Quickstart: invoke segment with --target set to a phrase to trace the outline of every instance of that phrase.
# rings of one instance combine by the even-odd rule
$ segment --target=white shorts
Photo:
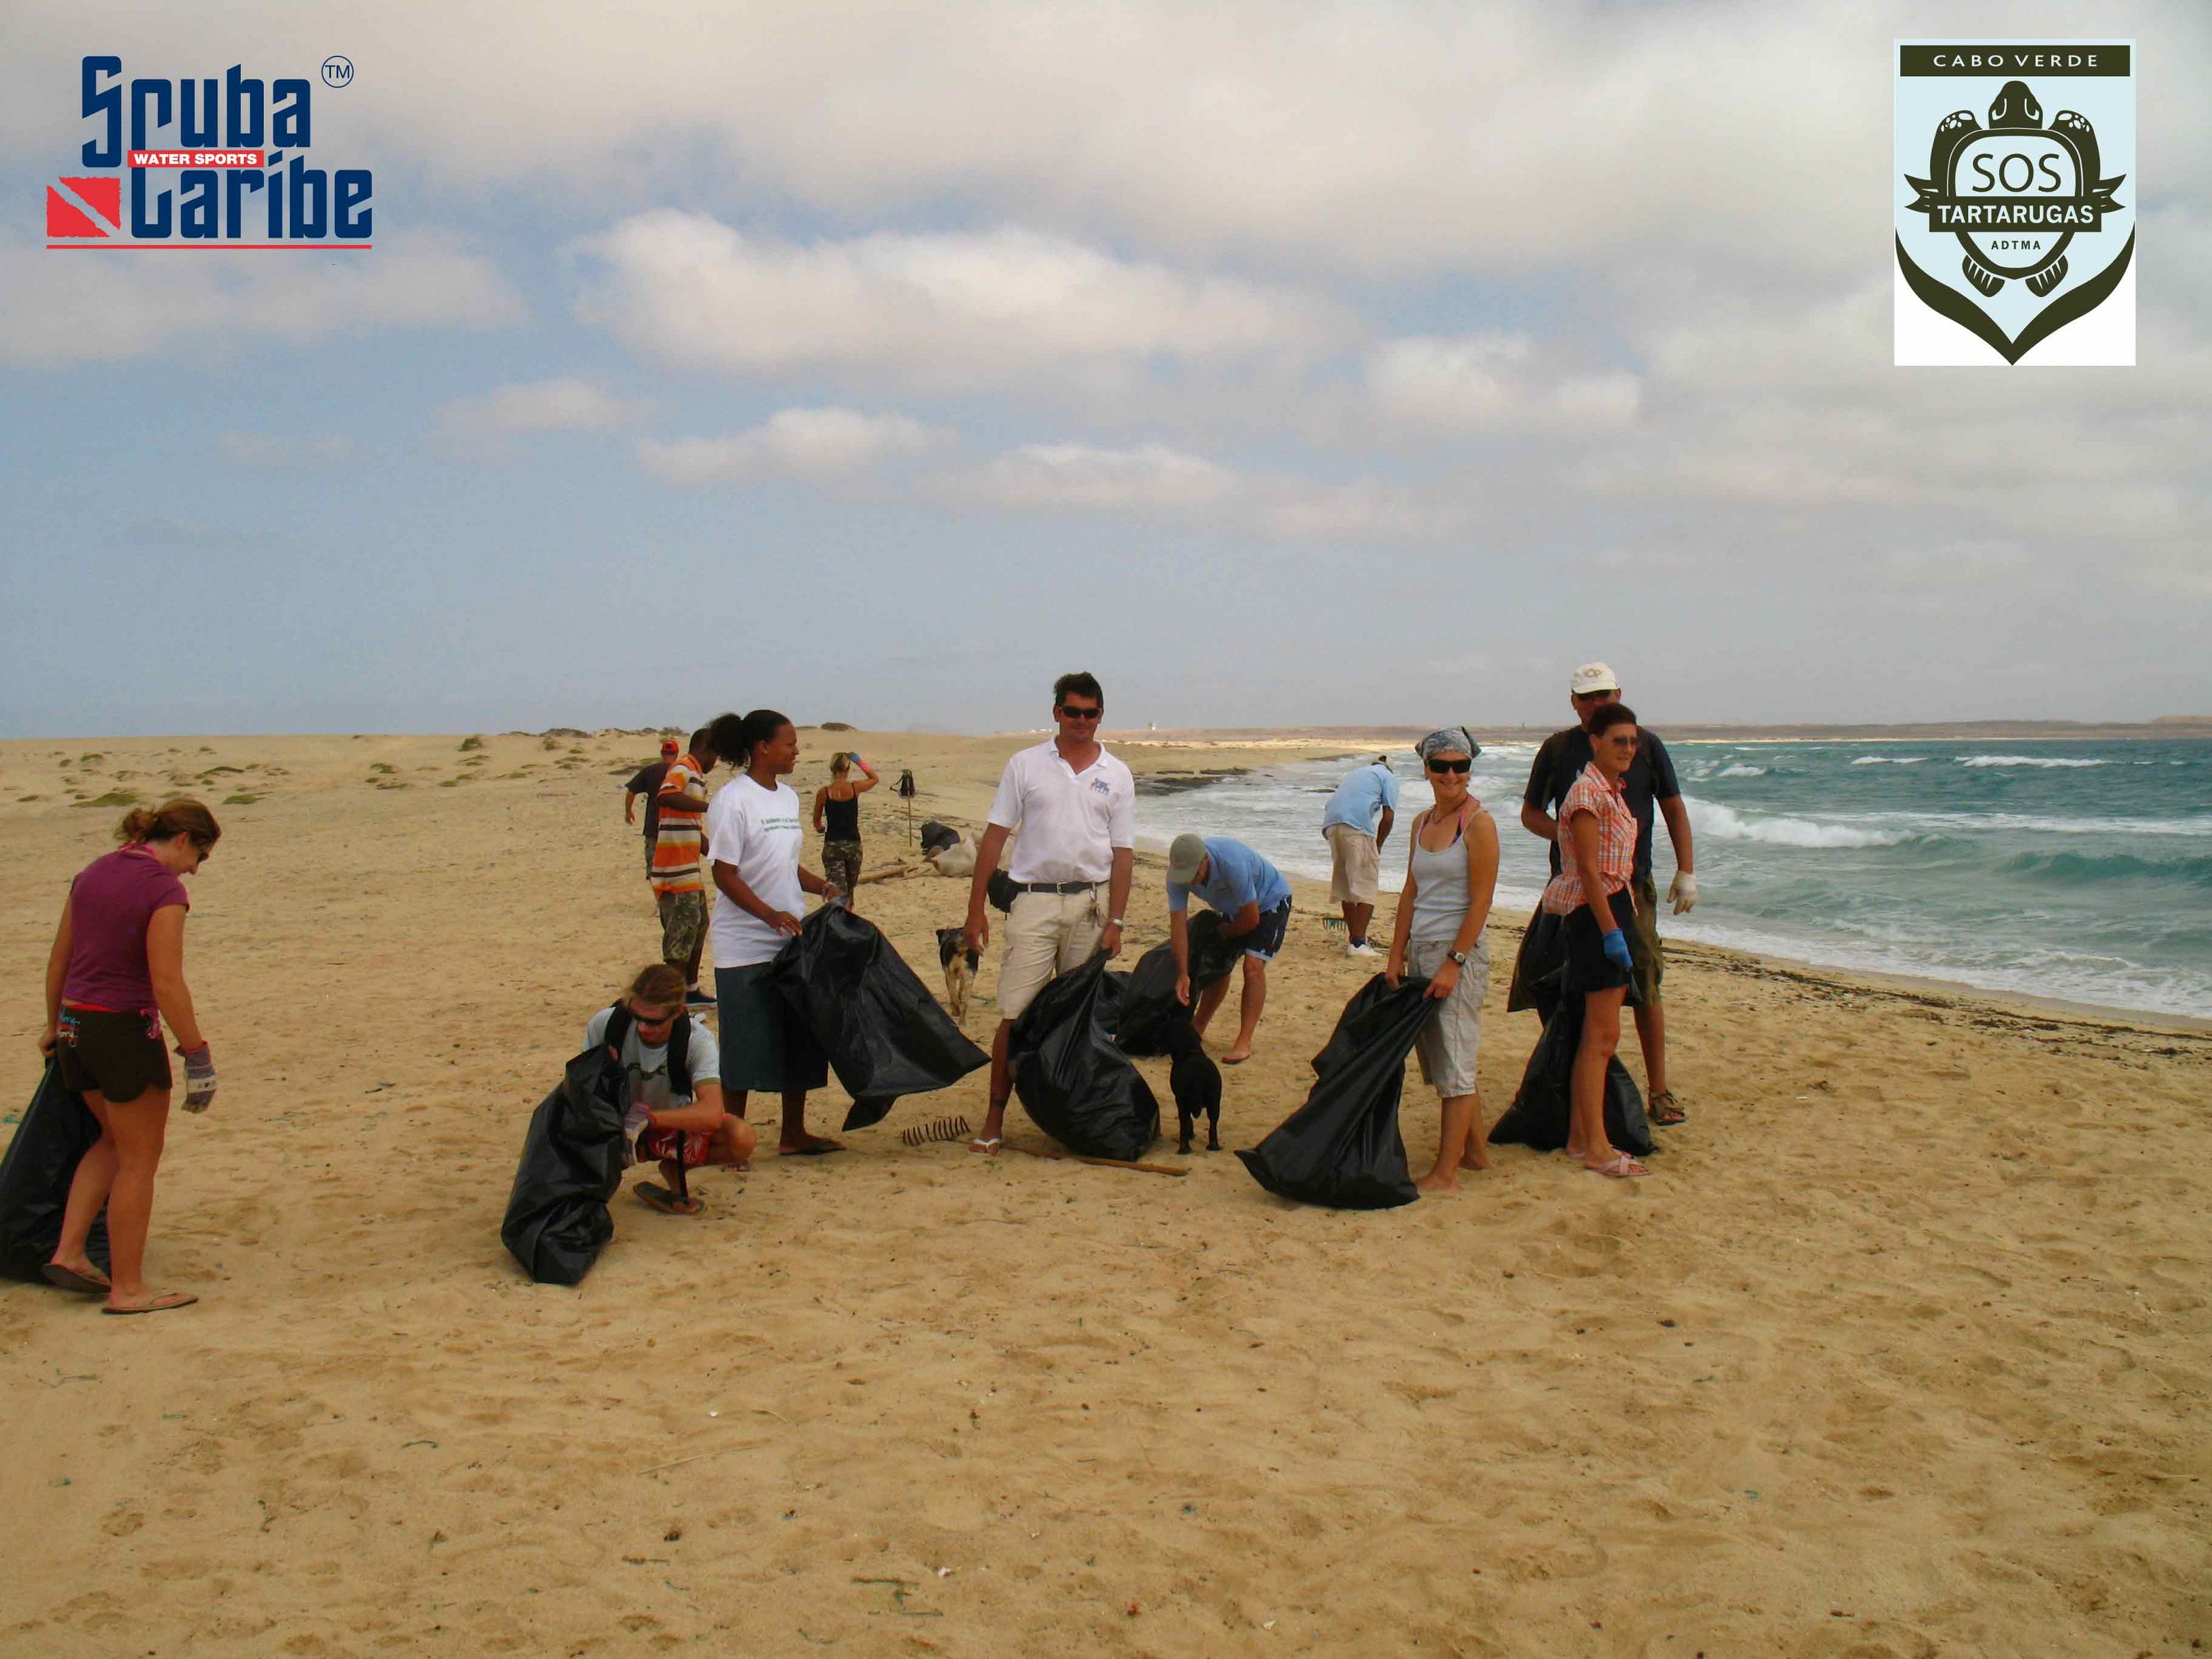
[[[1105,884],[1102,883],[1090,890],[1075,893],[1024,892],[1016,896],[1007,916],[995,999],[1002,1018],[1017,1018],[1044,986],[1060,974],[1084,965],[1097,951],[1107,918],[1104,910]]]
[[[1453,1097],[1477,1092],[1477,1064],[1483,1006],[1487,993],[1491,968],[1486,929],[1468,955],[1453,993],[1439,1005],[1417,1039],[1416,1051],[1425,1079],[1443,1097]],[[1447,959],[1452,941],[1409,942],[1407,965],[1412,974],[1431,977]]]

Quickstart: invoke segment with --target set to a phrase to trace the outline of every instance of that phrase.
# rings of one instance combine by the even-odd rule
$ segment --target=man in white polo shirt
[[[1012,1025],[1043,986],[1103,951],[1118,956],[1133,864],[1133,780],[1127,765],[1099,745],[1096,736],[1103,712],[1103,690],[1088,672],[1061,675],[1054,686],[1056,738],[1012,755],[1004,770],[977,852],[965,932],[966,948],[980,951],[989,940],[986,893],[1009,835],[1020,831],[1010,873],[1017,891],[1010,910],[996,994],[1002,1016],[993,1044],[988,1115],[970,1149],[988,1154],[998,1151],[1011,1085],[1007,1052]]]

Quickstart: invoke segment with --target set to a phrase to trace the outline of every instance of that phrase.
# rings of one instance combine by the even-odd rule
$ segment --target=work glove
[[[637,1163],[637,1142],[650,1126],[650,1110],[643,1101],[633,1103],[625,1116],[623,1130],[626,1151],[625,1165]]]
[[[1624,933],[1620,928],[1606,930],[1601,938],[1602,949],[1607,959],[1622,970],[1632,970],[1632,958]]]
[[[1696,878],[1689,872],[1678,871],[1670,884],[1668,896],[1672,902],[1672,913],[1678,915],[1686,914],[1694,908],[1699,898]]]
[[[181,1051],[185,1060],[187,1083],[184,1109],[195,1114],[204,1112],[211,1104],[216,1092],[217,1079],[209,1044],[204,1042],[194,1048]]]

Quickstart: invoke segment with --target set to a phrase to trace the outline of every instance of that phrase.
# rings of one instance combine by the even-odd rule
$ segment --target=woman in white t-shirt
[[[788,939],[799,933],[805,894],[841,897],[838,887],[799,865],[804,831],[799,798],[782,779],[794,770],[800,750],[793,726],[781,713],[760,708],[742,718],[723,715],[709,727],[718,754],[732,754],[743,770],[716,795],[707,813],[706,836],[715,893],[709,935],[715,966],[723,1085],[732,1111],[742,1117],[750,1091],[775,1091],[782,1100],[781,1154],[813,1156],[842,1150],[838,1141],[808,1133],[805,1121],[806,1092],[827,1084],[827,1058],[769,981],[769,968]]]

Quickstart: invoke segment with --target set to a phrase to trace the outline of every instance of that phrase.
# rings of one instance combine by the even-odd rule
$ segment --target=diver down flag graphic
[[[106,238],[116,234],[120,229],[121,179],[112,177],[63,177],[57,186],[47,187],[46,232],[49,238]]]

